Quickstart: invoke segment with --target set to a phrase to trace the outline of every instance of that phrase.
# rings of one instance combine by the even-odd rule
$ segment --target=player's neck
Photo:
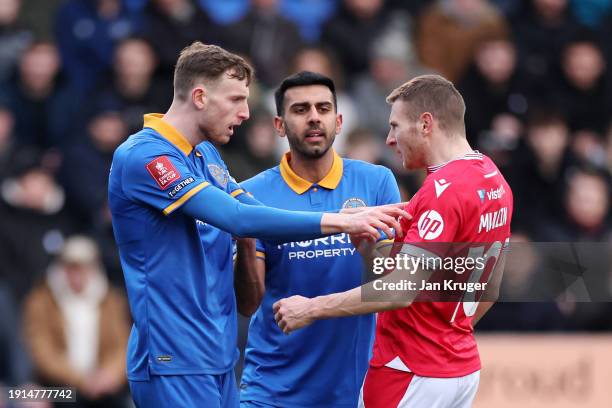
[[[289,163],[290,168],[300,177],[312,183],[316,183],[323,179],[330,171],[334,160],[334,154],[333,149],[330,148],[322,157],[316,158],[308,158],[294,152],[291,152],[291,159]]]
[[[443,136],[445,139],[442,143],[438,143],[435,147],[430,150],[427,166],[434,166],[442,164],[458,158],[472,152],[473,150],[467,141],[465,137],[456,135],[451,137]]]
[[[199,134],[200,132],[196,123],[190,117],[191,115],[184,114],[182,111],[173,104],[163,116],[163,120],[174,127],[192,146],[194,146],[203,141]]]

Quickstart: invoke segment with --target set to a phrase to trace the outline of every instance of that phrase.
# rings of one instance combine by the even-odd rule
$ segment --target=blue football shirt
[[[287,243],[281,245],[258,241],[258,256],[266,260],[266,291],[261,305],[251,319],[241,386],[241,401],[256,401],[282,406],[317,407],[355,407],[368,364],[374,336],[375,315],[368,315],[318,321],[307,327],[285,336],[275,323],[272,306],[277,300],[297,294],[310,297],[348,290],[361,285],[363,266],[362,260],[346,233],[308,241]],[[334,210],[345,207],[373,206],[400,202],[399,190],[390,169],[359,161],[343,159],[334,153],[334,161],[331,170],[320,182],[313,184],[299,177],[289,166],[290,156],[286,155],[278,166],[263,172],[241,184],[257,199],[267,206],[291,210],[320,211]]]
[[[127,362],[128,378],[133,381],[146,380],[151,375],[220,374],[232,369],[239,355],[236,346],[237,329],[235,296],[233,288],[232,243],[229,234],[177,211],[187,200],[199,191],[212,185],[236,196],[243,192],[230,176],[216,149],[206,141],[194,149],[178,131],[162,119],[161,115],[145,115],[144,129],[128,138],[115,152],[109,178],[109,205],[111,210],[116,241],[118,246],[134,323],[128,343]]]

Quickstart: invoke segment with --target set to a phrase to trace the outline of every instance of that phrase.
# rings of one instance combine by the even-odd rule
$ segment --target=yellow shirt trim
[[[279,166],[281,175],[284,180],[289,186],[293,190],[298,194],[302,194],[308,190],[313,184],[297,175],[291,168],[289,164],[290,154],[288,151],[283,157]],[[331,169],[325,177],[316,184],[328,189],[335,189],[341,181],[343,173],[343,159],[334,151],[334,158]]]
[[[230,195],[235,198],[236,197],[241,194],[245,193],[243,189],[236,189],[238,190],[234,190]]]
[[[260,258],[261,259],[265,259],[265,253],[261,251],[256,251],[256,257]]]
[[[152,113],[144,115],[144,128],[150,128],[156,131],[182,151],[185,155],[189,155],[192,151],[193,147],[179,131],[171,125],[163,120],[163,114]]]
[[[182,196],[181,198],[171,204],[163,210],[164,215],[168,215],[179,207],[183,204],[190,198],[198,192],[202,190],[211,184],[207,182],[202,182],[202,183],[193,188]]]

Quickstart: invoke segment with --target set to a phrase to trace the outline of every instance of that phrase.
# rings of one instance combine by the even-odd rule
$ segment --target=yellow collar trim
[[[298,176],[291,168],[289,164],[290,156],[289,152],[283,156],[279,167],[281,175],[284,180],[289,186],[293,190],[298,194],[302,194],[308,190],[314,184]],[[327,189],[335,189],[340,182],[343,174],[343,159],[334,151],[334,158],[332,166],[330,170],[326,176],[316,184]]]
[[[144,128],[150,128],[156,131],[182,151],[185,155],[189,155],[192,151],[193,147],[179,131],[171,125],[163,120],[163,114],[152,113],[152,114],[144,114]]]

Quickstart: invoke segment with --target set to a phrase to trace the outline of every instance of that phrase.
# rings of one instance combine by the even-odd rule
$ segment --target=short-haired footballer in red
[[[376,335],[372,358],[362,387],[359,406],[367,408],[471,408],[478,387],[481,364],[472,328],[490,308],[497,296],[510,235],[510,225],[513,209],[512,191],[499,170],[489,158],[471,148],[466,139],[464,121],[465,105],[463,99],[451,82],[437,75],[425,75],[413,79],[394,90],[387,99],[392,106],[389,122],[390,128],[387,143],[401,155],[404,167],[409,169],[426,168],[428,174],[422,186],[405,209],[413,216],[412,220],[402,220],[403,238],[396,241],[390,256],[441,264],[449,260],[457,262],[447,277],[456,277],[451,286],[459,282],[465,285],[454,291],[444,286],[448,280],[433,282],[425,278],[413,282],[419,286],[428,285],[423,291],[415,290],[401,298],[390,296],[373,301],[362,298],[364,291],[373,288],[371,283],[348,291],[309,299],[295,296],[278,301],[274,306],[277,323],[287,334],[318,319],[378,312]],[[386,255],[373,253],[371,245],[364,245],[362,237],[352,236],[354,244],[371,259]],[[438,293],[460,294],[454,297],[436,297],[435,283],[440,283],[442,288]],[[427,274],[429,266],[422,267],[414,276],[436,276]],[[395,270],[384,276],[387,280],[399,271],[399,262],[395,262]],[[481,291],[465,290],[469,283]],[[434,293],[434,297],[422,298],[423,293]]]

